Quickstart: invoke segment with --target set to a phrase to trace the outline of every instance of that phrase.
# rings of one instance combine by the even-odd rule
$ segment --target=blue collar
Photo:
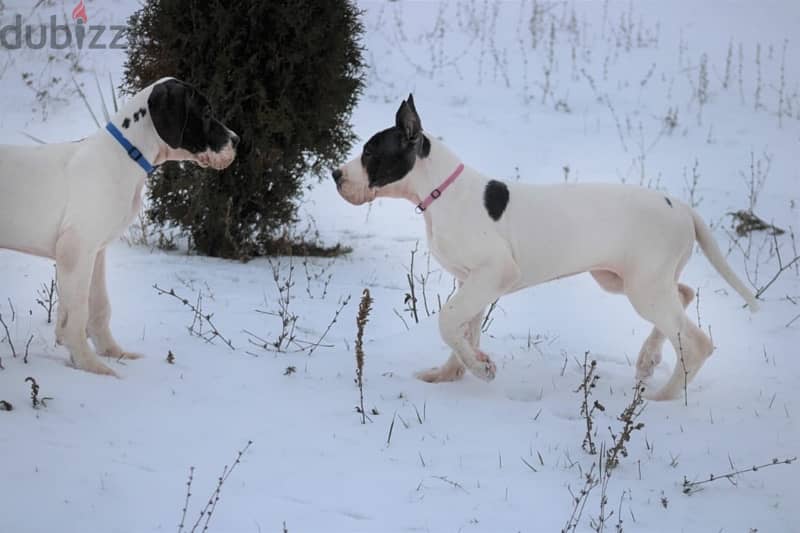
[[[133,145],[113,123],[109,122],[106,126],[106,130],[113,136],[126,151],[129,157],[141,167],[147,174],[150,174],[156,169],[144,156],[138,148]]]

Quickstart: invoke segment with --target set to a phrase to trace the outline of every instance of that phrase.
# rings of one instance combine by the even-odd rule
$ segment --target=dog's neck
[[[376,197],[404,198],[417,205],[435,189],[439,187],[456,168],[461,161],[458,157],[443,144],[429,135],[425,135],[430,140],[430,151],[426,157],[417,156],[414,166],[407,176],[400,180],[380,188],[376,192]]]
[[[123,105],[120,109],[110,120],[131,144],[137,148],[151,165],[157,165],[165,161],[165,151],[150,116],[148,104],[149,91],[141,91]],[[117,145],[117,142],[104,130],[102,134],[106,136]],[[120,145],[111,149],[124,150]]]
[[[439,188],[442,184],[462,162],[460,158],[441,142],[428,135],[430,143],[430,150],[427,156],[418,158],[409,176],[408,187],[413,193],[408,199],[417,204],[430,195],[433,190]],[[457,187],[458,181],[464,179],[460,176],[431,206],[442,200]]]

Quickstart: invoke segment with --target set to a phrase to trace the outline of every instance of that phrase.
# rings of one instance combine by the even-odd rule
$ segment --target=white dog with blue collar
[[[100,374],[115,375],[114,371],[101,361],[97,354],[118,358],[138,358],[137,354],[123,350],[113,338],[109,326],[111,312],[105,281],[105,249],[109,243],[118,238],[140,211],[142,190],[148,174],[164,161],[191,161],[218,169],[226,168],[235,158],[238,136],[214,118],[208,100],[191,86],[173,78],[164,78],[145,88],[128,101],[103,129],[80,141],[36,146],[0,146],[0,247],[56,260],[58,302],[56,341],[68,348],[72,363],[76,368]],[[95,350],[87,343],[91,337]]]

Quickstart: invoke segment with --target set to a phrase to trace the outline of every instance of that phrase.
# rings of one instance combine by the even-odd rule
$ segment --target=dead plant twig
[[[751,210],[738,210],[740,211],[730,212],[727,214],[732,217],[736,234],[742,238],[755,231],[765,231],[770,235],[775,236],[785,234],[784,230],[766,222],[753,213]]]
[[[493,321],[493,317],[492,319],[491,316],[497,305],[498,300],[494,300],[490,306],[482,322],[480,330],[483,333],[487,333]]]
[[[0,313],[0,325],[2,325],[5,331],[6,337],[12,353],[12,358],[16,358],[17,355],[16,352],[9,329],[5,321],[4,321],[2,313]],[[12,321],[13,323],[13,317]],[[12,315],[13,316],[13,312]]]
[[[582,447],[586,452],[592,455],[597,453],[596,445],[593,440],[594,428],[593,416],[596,410],[605,411],[605,407],[600,402],[596,400],[590,405],[590,398],[592,391],[596,386],[599,376],[595,374],[597,363],[595,359],[588,363],[588,350],[584,355],[584,361],[582,365],[583,375],[583,379],[580,385],[574,392],[578,393],[582,392],[581,414],[584,418],[586,426],[586,432],[583,440]]]
[[[36,303],[43,308],[47,315],[47,323],[50,324],[52,320],[52,313],[58,300],[57,295],[56,282],[55,278],[51,278],[49,284],[43,283],[40,289],[37,290],[37,295],[40,296],[36,299]]]
[[[784,459],[773,458],[772,461],[761,465],[753,466],[749,468],[739,470],[735,470],[721,475],[710,474],[707,479],[695,481],[689,481],[685,476],[683,483],[683,493],[689,495],[701,490],[700,486],[704,484],[713,482],[722,479],[727,479],[735,484],[733,480],[737,475],[748,472],[756,472],[761,469],[771,466],[783,464],[790,464],[797,460],[797,456]]]
[[[191,335],[197,336],[209,343],[212,343],[214,339],[219,338],[230,350],[235,350],[232,341],[220,332],[212,320],[213,314],[209,313],[205,314],[202,309],[202,292],[198,291],[198,299],[197,304],[192,304],[189,300],[178,295],[173,289],[165,290],[154,284],[153,288],[157,291],[159,295],[167,295],[176,299],[191,310],[193,314],[193,320],[191,325],[187,327]],[[202,326],[204,322],[211,330],[203,332]]]
[[[26,377],[24,381],[31,383],[31,399],[33,408],[37,410],[40,406],[47,408],[47,401],[52,400],[52,397],[43,397],[39,398],[39,392],[40,388],[36,380],[32,377]]]
[[[409,271],[406,276],[409,287],[409,292],[405,294],[404,301],[406,307],[405,311],[409,312],[415,323],[419,323],[419,318],[417,306],[418,300],[416,295],[416,291],[414,269],[414,262],[415,256],[418,251],[418,246],[419,242],[415,242],[415,247],[411,252],[411,258]]]
[[[352,295],[348,295],[344,300],[342,300],[334,314],[333,318],[331,320],[323,333],[317,341],[309,346],[308,356],[312,355],[315,350],[322,345],[322,343],[333,326],[336,322],[337,324],[338,318],[344,307],[348,305]]]
[[[207,533],[210,521],[218,504],[223,486],[241,460],[242,457],[253,443],[252,441],[248,441],[246,445],[239,451],[233,463],[229,468],[227,465],[223,468],[222,474],[218,477],[217,485],[205,505],[200,511],[196,521],[188,533],[195,533],[200,526],[201,521],[205,520],[201,531]],[[191,496],[191,488],[193,477],[194,467],[190,467],[189,478],[187,482],[187,488],[184,506],[182,510],[181,522],[178,527],[178,533],[183,533],[186,514]]]
[[[777,239],[777,235],[774,233],[772,234],[775,253],[777,257],[778,265],[778,269],[770,280],[758,289],[755,295],[755,298],[760,298],[769,287],[779,278],[782,273],[790,268],[800,260],[800,255],[796,256],[784,265]]]
[[[24,364],[28,364],[29,347],[34,338],[34,337],[33,333],[31,335],[26,343],[25,348],[23,359]]]
[[[619,435],[614,434],[609,425],[609,429],[613,442],[613,447],[606,452],[605,470],[609,471],[619,465],[620,457],[628,457],[628,452],[626,446],[630,440],[633,432],[644,428],[644,423],[636,421],[643,411],[646,405],[643,395],[645,388],[640,381],[634,388],[634,394],[630,404],[625,408],[618,418],[619,421],[623,422],[623,427]]]
[[[568,487],[573,502],[573,506],[571,514],[561,531],[563,533],[572,533],[576,532],[582,515],[590,494],[593,489],[599,484],[599,480],[595,475],[595,471],[597,467],[597,463],[592,463],[589,471],[584,474],[584,484],[580,491],[577,495],[573,493],[570,487]],[[602,454],[600,459],[602,461]]]

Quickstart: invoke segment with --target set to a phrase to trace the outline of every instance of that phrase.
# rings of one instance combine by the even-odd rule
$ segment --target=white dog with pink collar
[[[714,348],[709,338],[684,312],[694,296],[693,289],[677,281],[696,241],[719,274],[743,297],[752,311],[757,309],[756,300],[726,262],[707,225],[693,209],[672,196],[645,188],[614,184],[570,184],[537,186],[492,180],[469,167],[440,142],[424,133],[411,95],[398,109],[394,126],[374,135],[365,145],[361,155],[332,173],[340,195],[356,206],[383,196],[409,199],[424,216],[430,251],[443,267],[460,281],[460,287],[438,316],[441,335],[454,352],[443,366],[418,373],[419,378],[429,382],[453,381],[462,377],[465,367],[482,380],[493,380],[497,368],[488,355],[479,348],[480,325],[486,308],[499,297],[533,285],[588,271],[607,292],[626,294],[636,311],[654,326],[637,357],[637,379],[647,380],[661,360],[664,341],[669,339],[680,359],[666,385],[648,396],[653,399],[674,399],[687,382],[693,379]]]

